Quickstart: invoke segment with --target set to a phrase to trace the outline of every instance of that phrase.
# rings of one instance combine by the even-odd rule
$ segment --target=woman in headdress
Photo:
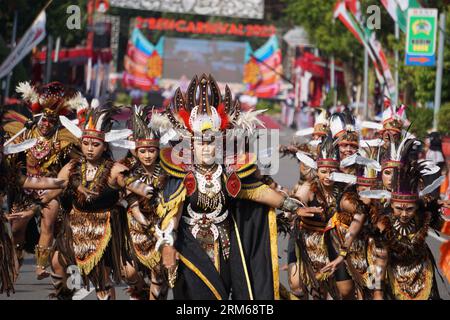
[[[285,148],[279,152],[283,153],[284,150],[295,155],[299,163],[299,179],[290,192],[290,196],[297,198],[297,193],[303,184],[312,182],[316,177],[316,170],[305,164],[302,160],[302,156],[305,155],[315,161],[317,157],[318,149],[320,142],[328,135],[329,129],[329,123],[326,110],[322,109],[320,113],[315,120],[314,127],[300,130],[296,132],[296,136],[302,137],[309,136],[312,138],[309,142]],[[298,229],[293,227],[289,235],[287,255],[288,271],[288,279],[291,295],[291,299],[308,299],[308,294],[302,290],[303,288],[299,274],[300,268],[298,261],[298,255],[299,249],[297,245]]]
[[[114,282],[118,283],[121,278],[121,266],[131,260],[130,253],[132,249],[129,239],[125,214],[118,204],[120,191],[125,188],[142,196],[150,196],[154,188],[141,182],[123,165],[113,161],[108,143],[127,138],[133,132],[129,129],[119,130],[112,130],[112,116],[120,110],[115,107],[106,106],[106,108],[96,108],[88,107],[79,113],[79,127],[65,117],[60,117],[62,124],[76,136],[81,142],[82,157],[77,160],[72,160],[62,168],[57,177],[68,183],[65,189],[48,192],[43,195],[43,202],[47,202],[64,191],[64,195],[72,200],[72,208],[68,211],[64,220],[63,231],[57,239],[56,250],[52,259],[52,267],[54,272],[52,276],[56,290],[55,296],[60,299],[70,298],[74,288],[67,288],[67,271],[74,271],[68,267],[77,265],[79,273],[72,276],[80,276],[83,280],[85,285],[89,286],[89,280],[94,286],[99,300],[115,299],[115,293],[110,276],[112,274]]]
[[[388,251],[386,297],[398,300],[418,300],[439,299],[435,273],[436,263],[426,241],[427,234],[430,228],[438,230],[442,228],[443,222],[436,199],[431,199],[428,195],[440,185],[442,179],[440,178],[428,185],[423,184],[426,175],[432,175],[440,169],[428,161],[419,161],[419,154],[421,147],[421,142],[415,139],[407,138],[400,143],[397,160],[399,164],[394,170],[391,183],[391,192],[385,192],[385,196],[390,199],[388,215],[378,224],[384,244]],[[377,196],[373,194],[368,196]]]
[[[163,149],[160,154],[162,167],[170,176],[166,185],[160,209],[164,217],[159,231],[163,265],[168,269],[168,280],[173,289],[175,299],[228,299],[232,293],[232,299],[279,299],[279,278],[277,244],[277,228],[274,207],[299,214],[307,214],[307,209],[299,209],[299,204],[289,197],[284,197],[259,180],[255,154],[231,152],[229,157],[224,156],[219,150],[226,133],[242,139],[253,130],[258,112],[241,112],[239,102],[233,102],[230,89],[226,87],[223,100],[217,84],[211,76],[202,75],[200,79],[196,76],[189,85],[185,100],[180,90],[176,91],[171,107],[167,112],[168,119],[185,139],[173,148]],[[241,129],[237,137],[235,129]]]
[[[359,147],[359,134],[356,129],[355,122],[355,118],[348,109],[343,112],[339,113],[335,113],[330,116],[330,129],[333,139],[334,143],[338,146],[339,153],[339,157],[340,161],[355,155],[358,151]],[[341,167],[340,170],[345,173],[350,174],[356,174],[356,164],[355,164],[344,167]]]
[[[377,208],[373,207],[370,199],[358,196],[358,192],[374,188],[378,185],[377,172],[382,168],[376,160],[377,149],[373,148],[369,150],[369,159],[358,155],[354,162],[362,163],[357,165],[358,176],[342,173],[333,173],[331,177],[333,181],[346,184],[337,201],[337,211],[330,220],[326,229],[326,239],[331,262],[323,268],[321,272],[330,272],[335,274],[336,282],[341,298],[345,300],[352,300],[356,298],[365,299],[371,298],[373,287],[371,281],[373,276],[375,248],[369,237],[369,225],[371,221],[371,215],[376,214]],[[341,167],[346,165],[345,160]]]
[[[132,299],[139,299],[162,300],[167,298],[168,287],[161,269],[160,254],[155,248],[157,240],[155,233],[155,227],[159,222],[160,218],[157,213],[160,193],[164,189],[165,176],[161,170],[159,158],[160,138],[154,121],[159,115],[155,113],[152,116],[152,122],[149,121],[149,110],[141,106],[135,106],[132,111],[131,120],[131,125],[133,132],[133,141],[127,141],[134,153],[120,162],[130,170],[132,175],[138,177],[140,181],[152,187],[154,191],[151,199],[136,195],[128,190],[126,198],[128,205],[127,215],[131,241],[133,245],[133,252],[135,260],[124,267],[125,282],[129,285],[128,291]],[[150,285],[144,280],[148,277]]]
[[[338,151],[335,147],[331,136],[327,136],[319,146],[319,150],[316,161],[315,161],[302,152],[298,154],[299,159],[308,166],[316,170],[317,174],[314,180],[304,183],[297,192],[296,196],[305,206],[316,207],[315,214],[311,217],[300,217],[295,225],[298,234],[297,245],[299,249],[298,256],[300,271],[300,280],[303,286],[303,291],[308,293],[315,299],[326,299],[330,294],[335,300],[338,296],[334,279],[330,274],[321,272],[322,268],[330,262],[329,257],[324,237],[324,233],[329,220],[336,211],[337,204],[336,200],[339,192],[338,187],[330,178],[332,173],[339,170],[339,164]]]

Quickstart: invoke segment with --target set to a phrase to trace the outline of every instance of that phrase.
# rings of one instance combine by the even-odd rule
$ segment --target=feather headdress
[[[152,123],[149,119],[149,115],[151,115],[152,111],[150,107],[140,106],[133,106],[133,113],[131,117],[131,127],[133,132],[133,136],[135,145],[135,149],[146,147],[154,147],[159,148],[159,133],[152,127]]]
[[[339,168],[339,154],[338,149],[331,136],[329,134],[319,145],[318,149],[317,164],[317,168],[324,167]]]
[[[385,108],[382,115],[382,126],[383,126],[382,130],[390,130],[398,132],[401,132],[404,126],[407,121],[406,114],[406,106],[404,105],[397,106],[392,104],[390,100],[386,99],[384,104]]]
[[[22,82],[17,85],[16,90],[17,93],[21,94],[23,101],[29,103],[32,113],[35,114],[43,113],[44,116],[56,118],[60,115],[65,115],[78,108],[83,104],[87,104],[87,102],[79,92],[65,87],[61,82],[52,82],[40,87],[34,87],[28,82]]]
[[[335,113],[330,117],[330,128],[332,135],[333,139],[337,141],[338,144],[350,144],[358,146],[359,144],[359,134],[356,129],[355,123],[355,119],[348,109],[343,112]]]
[[[111,142],[128,138],[132,133],[131,129],[112,130],[113,121],[112,117],[120,111],[120,107],[105,105],[100,107],[93,101],[89,107],[79,110],[78,114],[80,118],[78,118],[78,127],[75,123],[64,116],[60,116],[60,122],[75,136],[82,139],[87,138],[97,139],[106,142]]]
[[[341,167],[347,167],[356,164],[357,171],[357,175],[343,174],[335,174],[331,178],[332,180],[342,182],[353,184],[357,184],[360,186],[371,187],[375,187],[378,181],[377,176],[377,172],[381,171],[381,166],[377,161],[379,153],[377,148],[370,147],[369,149],[361,150],[361,152],[365,152],[366,157],[358,153],[355,154],[342,160],[340,164]]]
[[[242,112],[238,98],[233,101],[231,91],[227,85],[225,88],[225,94],[223,98],[216,82],[212,76],[203,74],[199,79],[196,75],[191,81],[184,96],[179,88],[176,91],[173,100],[166,113],[167,117],[171,123],[174,129],[187,131],[189,135],[202,135],[205,131],[220,132],[224,132],[229,129],[242,129],[248,131],[252,131],[258,124],[262,126],[262,122],[257,118],[264,110]]]
[[[329,128],[329,122],[327,116],[327,111],[324,109],[320,109],[320,113],[318,115],[315,119],[314,127],[302,129],[297,131],[295,135],[298,136],[309,136],[307,135],[325,136],[328,134]]]
[[[423,180],[425,176],[434,174],[438,172],[439,168],[430,161],[419,160],[419,154],[423,144],[417,139],[407,137],[400,142],[399,147],[395,150],[392,143],[391,158],[395,159],[395,165],[392,166],[393,172],[391,188],[392,192],[383,191],[383,197],[391,198],[391,201],[406,202],[416,202],[418,198],[434,191],[442,182],[442,177],[440,177],[425,187],[421,190],[419,189],[423,184]],[[361,196],[375,198],[380,196],[382,191],[378,190],[369,194],[360,194]]]

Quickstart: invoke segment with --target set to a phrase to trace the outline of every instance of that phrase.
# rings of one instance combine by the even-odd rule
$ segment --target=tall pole
[[[14,20],[12,36],[11,41],[11,51],[13,50],[16,45],[17,24],[18,20],[18,12],[16,9],[14,15]],[[12,76],[12,70],[8,75],[6,81],[4,96],[5,103],[6,101],[7,97],[8,99],[10,88],[10,83]]]
[[[363,119],[367,121],[368,115],[368,70],[369,66],[368,51],[366,47],[364,49],[364,80],[363,99]]]
[[[398,105],[399,99],[399,52],[397,48],[395,51],[395,76],[394,74],[395,82],[395,102],[394,100],[395,105]],[[398,43],[400,36],[400,30],[398,22],[396,22],[395,25],[395,38]]]
[[[53,44],[53,37],[50,35],[48,35],[48,39],[46,61],[46,62],[45,83],[49,83],[51,79],[52,58]]]
[[[335,62],[334,55],[332,55],[331,58],[330,77],[330,90],[332,94],[333,107],[334,106],[336,106],[337,102],[335,91]]]
[[[438,125],[438,116],[441,103],[442,79],[443,68],[444,48],[444,41],[445,37],[444,33],[445,27],[445,12],[441,12],[439,19],[439,36],[438,57],[436,75],[435,99],[434,104],[434,110],[433,129],[437,131]]]

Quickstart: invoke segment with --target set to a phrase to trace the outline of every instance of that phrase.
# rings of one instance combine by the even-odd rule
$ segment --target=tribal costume
[[[27,140],[15,145],[11,144],[4,146],[6,138],[6,133],[0,125],[0,295],[4,292],[9,296],[12,291],[14,294],[14,282],[18,275],[18,262],[9,230],[7,218],[2,210],[4,198],[6,198],[8,208],[10,208],[14,202],[20,202],[27,206],[39,203],[39,199],[31,195],[24,194],[22,187],[24,179],[20,170],[21,168],[15,157],[3,157],[5,156],[27,150],[35,144],[36,140]],[[0,119],[3,119],[3,110],[0,110]]]
[[[337,185],[333,185],[333,189],[330,195],[326,193],[321,183],[317,178],[310,183],[306,184],[302,187],[307,188],[307,197],[314,196],[304,205],[310,207],[319,207],[323,209],[322,213],[313,215],[315,217],[300,217],[296,224],[297,234],[298,259],[300,270],[300,277],[304,292],[309,292],[314,299],[326,299],[329,293],[335,300],[338,296],[336,289],[335,279],[327,274],[322,274],[321,269],[330,262],[327,246],[325,239],[325,233],[328,222],[335,214],[337,205],[336,200],[338,193]],[[339,168],[338,154],[329,135],[319,146],[319,153],[316,162],[305,154],[301,155],[300,160],[314,169],[329,168],[336,170]]]
[[[147,275],[151,283],[149,288],[143,288],[150,291],[151,299],[166,299],[168,288],[161,269],[160,259],[161,257],[159,251],[155,250],[157,239],[155,232],[155,226],[159,224],[160,218],[157,213],[157,209],[160,199],[160,194],[164,187],[166,177],[162,172],[158,157],[155,161],[152,174],[148,173],[139,159],[137,154],[141,148],[156,148],[155,152],[159,152],[159,133],[152,127],[154,123],[148,121],[148,111],[141,107],[134,107],[131,124],[133,132],[133,137],[134,141],[123,141],[123,143],[128,142],[130,149],[136,152],[120,162],[128,167],[132,175],[136,177],[142,182],[154,189],[153,196],[150,200],[146,198],[130,193],[126,198],[128,205],[127,215],[131,241],[133,245],[137,270],[141,273],[142,282]],[[132,297],[144,297],[148,296],[148,292],[139,292],[136,285],[131,284],[132,280],[126,279],[130,286],[129,292]],[[133,206],[137,206],[148,224],[144,225],[137,220],[133,214]],[[153,113],[153,119],[159,116]]]
[[[341,161],[357,152],[359,145],[359,134],[356,130],[355,119],[349,110],[344,111],[346,112],[338,113],[334,113],[330,118],[330,129],[334,142],[338,146],[339,150],[339,157]],[[352,165],[344,168],[341,167],[340,170],[348,174],[356,174],[356,165]],[[346,150],[342,153],[341,149]],[[354,151],[348,151],[348,149],[352,150]]]
[[[400,300],[418,300],[439,299],[435,274],[436,262],[425,240],[430,227],[440,231],[443,221],[436,202],[427,195],[440,185],[441,181],[437,180],[428,186],[424,185],[424,176],[432,175],[439,169],[430,162],[417,160],[421,146],[421,142],[411,138],[406,138],[400,143],[395,159],[399,164],[395,166],[392,182],[392,192],[383,191],[383,196],[390,198],[391,207],[386,210],[388,215],[383,218],[384,230],[380,233],[380,237],[388,251],[389,257],[387,268],[387,284],[386,293],[389,298]],[[410,210],[412,214],[411,218],[405,220],[402,215],[396,215],[395,210],[402,212]],[[378,197],[373,191],[371,196]],[[419,187],[423,188],[419,194]],[[359,193],[363,196],[368,194]]]
[[[65,191],[66,197],[72,198],[72,207],[64,219],[64,229],[57,239],[57,247],[59,262],[64,269],[71,265],[77,265],[85,284],[89,287],[89,280],[93,284],[97,292],[104,292],[113,288],[109,275],[112,270],[113,281],[117,283],[121,280],[121,270],[122,264],[131,261],[130,253],[132,248],[129,238],[126,217],[123,208],[118,205],[120,190],[112,187],[108,182],[114,163],[108,150],[106,150],[94,170],[88,168],[87,159],[83,156],[78,160],[71,160],[68,186]],[[88,107],[80,113],[79,124],[82,130],[65,117],[61,117],[62,124],[77,137],[83,139],[92,139],[106,143],[126,138],[131,134],[131,130],[111,130],[112,123],[111,116],[119,110],[115,107],[101,108]],[[63,284],[62,280],[55,276],[56,297],[61,299],[70,298],[71,292]],[[128,172],[122,172],[126,179],[128,185],[137,179]],[[96,192],[96,196],[81,191],[86,190]],[[111,298],[108,294],[105,298]]]
[[[315,164],[306,165],[303,161],[307,163],[310,157],[311,158],[310,162],[314,162],[317,158],[318,148],[323,138],[327,136],[329,131],[329,124],[326,110],[322,109],[318,116],[316,117],[314,127],[304,129],[297,131],[295,135],[299,137],[312,136],[312,139],[306,143],[301,143],[284,147],[285,146],[280,147],[280,151],[283,155],[290,154],[295,155],[298,161],[299,161],[300,173],[299,179],[290,192],[290,196],[297,198],[297,193],[303,184],[312,182],[316,176],[316,171],[310,166],[315,166]],[[289,232],[289,238],[287,252],[287,260],[290,275],[290,282],[291,290],[290,299],[302,299],[307,298],[306,293],[302,291],[301,285],[293,288],[293,282],[297,283],[300,279],[296,276],[299,271],[298,255],[299,249],[297,245],[297,240],[298,236],[297,232],[298,228],[291,228],[291,232]],[[309,158],[304,158],[305,154]]]
[[[255,202],[261,194],[271,191],[270,187],[261,182],[256,165],[256,156],[252,154],[242,153],[225,160],[225,164],[215,163],[210,166],[197,165],[189,161],[181,161],[181,156],[171,148],[161,150],[161,165],[170,176],[163,195],[163,200],[159,208],[164,216],[161,227],[165,234],[173,227],[174,217],[181,213],[175,241],[171,238],[180,258],[176,281],[169,270],[169,280],[174,286],[173,290],[175,299],[228,299],[231,293],[233,299],[279,299],[279,279],[277,245],[277,228],[275,210]],[[257,112],[241,113],[238,100],[233,104],[230,90],[226,86],[223,104],[217,84],[211,76],[202,75],[200,79],[194,77],[189,86],[185,102],[180,90],[176,91],[173,103],[167,114],[173,126],[183,132],[188,140],[207,138],[204,134],[209,132],[217,143],[223,137],[220,132],[229,129],[244,128],[251,129]],[[196,93],[199,88],[199,98],[196,100]],[[218,133],[219,138],[213,134]]]
[[[106,291],[112,285],[105,280],[108,275],[106,268],[112,268],[115,283],[120,282],[121,262],[129,260],[130,245],[126,241],[126,224],[122,207],[118,206],[119,191],[109,186],[107,181],[114,163],[110,158],[105,157],[97,170],[95,179],[90,182],[86,182],[86,163],[84,159],[72,160],[72,165],[69,184],[66,192],[73,200],[72,209],[64,218],[64,229],[57,239],[56,246],[61,258],[60,262],[65,269],[71,265],[77,265],[86,285],[91,281],[97,291]],[[80,184],[84,187],[99,193],[99,195],[87,199],[85,195],[76,190]]]
[[[59,115],[69,113],[85,101],[81,94],[68,89],[58,82],[53,82],[38,88],[33,87],[28,82],[18,84],[16,91],[21,94],[24,101],[29,104],[33,115],[33,120],[29,121],[26,117],[10,110],[6,115],[6,119],[10,121],[4,129],[19,142],[32,138],[37,139],[37,143],[26,152],[26,173],[28,177],[55,177],[59,171],[69,160],[73,154],[73,149],[78,143],[77,139],[65,128],[61,128],[58,119]],[[49,265],[49,258],[52,247],[52,242],[36,246],[35,250],[37,267],[45,270]],[[16,202],[12,205],[15,211],[22,211],[27,209],[23,203]],[[16,243],[17,254],[21,258],[25,243]],[[33,193],[38,196],[42,195],[45,190],[25,190],[29,194]],[[43,134],[41,126],[43,122],[52,127]]]
[[[376,187],[378,183],[377,176],[377,172],[382,168],[375,159],[378,153],[376,148],[369,150],[369,158],[362,157],[358,153],[341,161],[341,167],[346,167],[356,164],[357,171],[362,172],[357,176],[341,173],[333,173],[331,179],[338,182],[347,184],[338,198],[338,204],[337,211],[330,220],[326,229],[328,242],[328,249],[331,259],[335,259],[339,256],[344,257],[344,263],[338,266],[336,274],[336,281],[353,280],[359,296],[365,299],[370,298],[373,287],[371,282],[373,274],[370,274],[374,268],[374,256],[376,252],[373,241],[370,240],[371,223],[376,212],[377,208],[371,203],[365,204],[360,198],[358,194],[358,189],[364,188],[369,190]]]

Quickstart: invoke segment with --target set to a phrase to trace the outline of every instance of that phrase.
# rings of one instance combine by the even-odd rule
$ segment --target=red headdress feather
[[[217,110],[219,115],[221,119],[221,130],[225,130],[228,126],[229,122],[228,116],[225,110],[225,107],[223,103],[220,103]]]
[[[180,108],[178,112],[179,116],[182,118],[185,125],[189,130],[192,130],[189,123],[190,114],[183,108]]]
[[[37,113],[41,112],[42,109],[40,104],[38,103],[40,102],[36,102],[31,104],[31,110],[33,114],[37,114]]]

